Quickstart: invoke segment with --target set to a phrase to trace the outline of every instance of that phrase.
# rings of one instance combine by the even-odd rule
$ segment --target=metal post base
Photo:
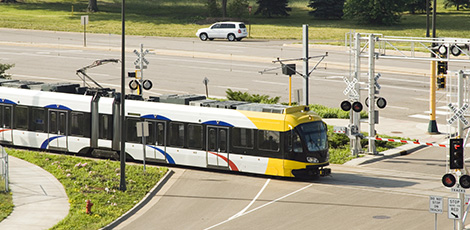
[[[440,134],[440,131],[439,133],[437,125],[436,120],[430,120],[429,122],[428,129],[428,133],[431,134]]]

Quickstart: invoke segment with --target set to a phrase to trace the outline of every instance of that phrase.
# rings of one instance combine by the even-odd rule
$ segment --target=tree
[[[426,0],[408,0],[405,4],[405,10],[410,12],[411,14],[415,14],[416,12],[425,13],[426,11]],[[430,4],[432,1],[433,0],[430,0]]]
[[[89,0],[89,3],[87,9],[88,12],[95,12],[99,11],[97,4],[97,0]]]
[[[1,64],[0,62],[0,78],[8,79],[12,76],[10,75],[5,73],[6,71],[7,70],[15,66],[13,65],[15,64]]]
[[[224,19],[227,15],[227,0],[222,0],[222,17],[224,17]]]
[[[228,6],[228,14],[230,17],[234,17],[241,18],[245,15],[248,14],[248,8],[249,4],[248,0],[233,0]]]
[[[348,19],[356,20],[360,23],[365,23],[377,25],[391,25],[396,24],[400,21],[401,13],[403,12],[405,0],[346,0],[344,8],[344,17]]]
[[[219,17],[220,15],[220,9],[219,5],[218,5],[216,0],[208,0],[206,4],[207,10],[208,8],[208,13],[210,17]]]
[[[469,8],[470,6],[470,0],[445,0],[444,3],[444,8],[446,8],[450,7],[455,6],[457,11],[460,10],[460,7]]]
[[[288,0],[257,0],[258,8],[255,13],[255,15],[260,14],[260,13],[264,16],[270,17],[275,16],[289,16],[288,12],[286,11],[291,11],[291,7],[287,7],[288,3]]]
[[[5,3],[15,3],[18,1],[14,0],[1,0],[0,2]]]
[[[341,19],[343,15],[343,11],[344,5],[345,0],[310,0],[308,7],[312,8],[313,10],[308,13],[316,18],[323,19]]]

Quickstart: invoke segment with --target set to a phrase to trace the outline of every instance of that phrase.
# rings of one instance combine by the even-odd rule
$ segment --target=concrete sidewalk
[[[0,230],[19,230],[48,229],[52,227],[68,215],[69,209],[68,197],[61,183],[50,173],[35,165],[15,157],[9,156],[9,169],[10,189],[13,195],[14,208],[12,213],[0,223]]]

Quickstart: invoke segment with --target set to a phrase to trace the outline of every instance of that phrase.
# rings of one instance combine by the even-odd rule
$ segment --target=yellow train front
[[[331,169],[325,167],[329,165],[328,139],[327,136],[327,126],[316,113],[309,111],[309,107],[305,106],[271,106],[265,105],[264,109],[260,112],[250,111],[242,111],[247,108],[240,106],[236,110],[242,113],[254,123],[258,130],[258,155],[264,155],[268,157],[265,174],[279,176],[288,177],[311,178],[321,176],[326,176],[331,173]]]

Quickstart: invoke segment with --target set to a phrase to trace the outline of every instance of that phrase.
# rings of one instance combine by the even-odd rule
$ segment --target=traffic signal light
[[[450,139],[450,148],[449,146],[450,154],[449,158],[450,164],[450,169],[463,169],[464,167],[464,152],[463,139],[459,138],[457,139]]]
[[[438,89],[444,89],[446,84],[446,77],[444,76],[438,76],[437,79],[437,85]]]
[[[448,66],[448,62],[446,61],[438,61],[437,64],[437,71],[438,75],[443,75],[447,74]]]

